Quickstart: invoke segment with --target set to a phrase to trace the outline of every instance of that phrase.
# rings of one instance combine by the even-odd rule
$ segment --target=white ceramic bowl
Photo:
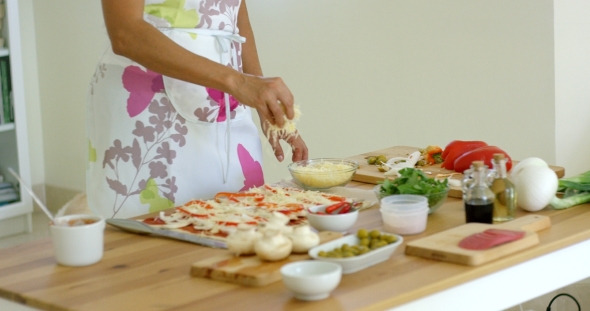
[[[345,186],[353,177],[359,165],[356,161],[346,159],[328,158],[320,158],[318,159],[312,159],[291,163],[288,168],[295,182],[300,186],[307,190],[323,190],[339,186]]]
[[[399,245],[403,244],[403,237],[399,235],[382,232],[382,234],[389,234],[394,236],[398,239],[396,241],[383,247],[370,251],[364,254],[352,257],[342,258],[337,258],[321,257],[317,254],[321,251],[329,252],[345,244],[351,245],[358,244],[359,240],[357,236],[352,234],[323,244],[313,248],[308,252],[311,257],[320,261],[336,263],[342,266],[342,273],[347,274],[355,272],[384,261],[390,258]]]
[[[300,261],[287,264],[281,267],[280,271],[282,276],[283,283],[292,291],[297,299],[310,301],[323,299],[328,297],[333,290],[337,287],[340,282],[342,273],[342,267],[334,263],[323,261],[306,260],[308,261]]]
[[[307,218],[311,226],[317,230],[320,231],[346,232],[348,230],[355,224],[358,218],[359,211],[357,210],[342,214],[327,215],[319,214],[315,214],[318,212],[325,212],[327,205],[322,205],[308,208]]]

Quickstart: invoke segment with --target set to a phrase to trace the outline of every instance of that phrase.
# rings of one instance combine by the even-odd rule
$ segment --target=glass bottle
[[[499,222],[508,221],[515,218],[516,208],[516,194],[514,184],[507,178],[506,165],[506,159],[504,154],[494,154],[492,163],[494,171],[494,179],[492,182],[491,189],[495,196],[493,215],[493,220]]]
[[[483,161],[474,161],[471,166],[469,173],[463,180],[463,194],[465,209],[467,223],[471,222],[486,223],[493,224],[493,212],[495,196],[489,186],[488,182],[490,175],[488,168]]]

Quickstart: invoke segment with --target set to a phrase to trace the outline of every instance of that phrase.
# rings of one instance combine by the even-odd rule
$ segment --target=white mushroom
[[[264,232],[263,237],[258,239],[254,245],[254,249],[257,256],[263,260],[270,261],[276,261],[281,260],[288,257],[292,250],[292,244],[291,240],[283,235],[281,231],[275,230],[268,230]]]
[[[306,253],[313,247],[319,245],[320,240],[319,235],[311,230],[309,225],[300,225],[302,226],[295,227],[292,234],[288,235],[291,240],[293,244],[292,248],[292,252],[297,253]]]
[[[242,255],[250,255],[254,254],[254,245],[259,238],[260,233],[256,232],[255,227],[242,224],[240,224],[235,232],[232,233],[228,236],[226,244],[229,251],[237,256]]]

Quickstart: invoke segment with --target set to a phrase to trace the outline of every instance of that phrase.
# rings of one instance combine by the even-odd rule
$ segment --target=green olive
[[[385,235],[384,234],[383,239],[389,244],[393,243],[397,241],[397,238],[395,236],[391,235]]]
[[[372,230],[369,232],[369,236],[373,239],[375,239],[380,238],[381,234],[378,230]]]
[[[375,164],[376,160],[377,162],[377,157],[371,156],[367,158],[367,163],[371,165]]]
[[[360,239],[367,238],[369,235],[368,231],[365,229],[359,229],[357,233],[357,237]]]

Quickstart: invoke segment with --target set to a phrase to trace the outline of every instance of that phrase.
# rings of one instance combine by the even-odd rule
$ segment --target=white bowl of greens
[[[448,179],[440,180],[428,177],[423,171],[412,168],[405,168],[399,171],[399,177],[393,180],[385,179],[382,183],[375,186],[374,191],[378,199],[380,200],[384,197],[392,195],[407,194],[421,195],[427,197],[429,208],[429,214],[430,214],[437,210],[446,200],[449,190]]]

